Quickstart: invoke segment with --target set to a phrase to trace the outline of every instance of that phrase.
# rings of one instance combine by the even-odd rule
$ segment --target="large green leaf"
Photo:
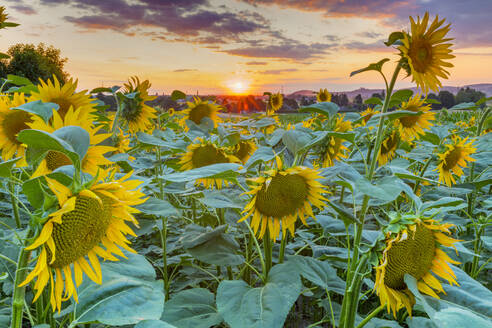
[[[157,146],[161,147],[165,147],[170,149],[181,150],[185,149],[187,145],[183,140],[180,140],[176,142],[169,142],[155,136],[147,134],[142,132],[138,132],[137,135],[137,140],[144,144]]]
[[[394,176],[386,176],[378,180],[373,183],[364,178],[359,180],[355,182],[355,187],[354,189],[363,194],[371,197],[370,204],[373,205],[383,205],[391,202],[396,199],[403,190],[403,186],[397,182],[401,180]]]
[[[485,313],[476,312],[469,308],[464,307],[458,304],[443,300],[437,299],[427,296],[423,296],[418,289],[416,279],[410,275],[405,274],[405,282],[410,290],[418,300],[430,318],[437,327],[459,328],[463,327],[486,328],[491,327],[492,320],[482,315]]]
[[[15,163],[21,159],[20,157],[18,158],[11,159],[7,161],[5,161],[0,163],[0,177],[10,177],[12,168],[15,164]]]
[[[40,116],[47,123],[53,114],[53,110],[59,110],[59,105],[55,103],[46,102],[46,103],[39,100],[29,102],[19,106],[11,109],[17,110],[21,110]]]
[[[181,239],[183,246],[190,255],[199,260],[206,263],[215,265],[228,266],[239,265],[244,263],[244,257],[239,254],[240,248],[239,244],[229,235],[225,234],[226,225],[224,225],[212,230],[198,226],[192,225],[194,226],[188,226]]]
[[[253,154],[249,159],[247,162],[245,166],[248,168],[262,162],[266,162],[271,160],[274,159],[275,155],[274,151],[271,147],[261,146],[253,153]]]
[[[52,133],[49,133],[45,131],[28,129],[21,131],[18,135],[18,140],[28,145],[28,150],[32,147],[32,152],[27,155],[28,161],[34,162],[39,160],[45,155],[47,151],[57,151],[62,153],[69,157],[74,166],[80,167],[81,160],[87,151],[90,137],[88,132],[81,127],[73,126],[66,126]]]
[[[292,154],[296,155],[314,139],[313,135],[310,130],[306,129],[296,129],[294,130],[290,130],[286,131],[283,135],[282,140]]]
[[[194,288],[192,289],[184,290],[172,296],[170,300],[165,303],[164,311],[162,315],[162,319],[179,328],[207,328],[218,325],[223,321],[222,317],[218,312],[215,306],[214,294],[208,290],[203,288]]]
[[[297,299],[301,291],[302,286],[299,275],[292,273],[293,269],[287,261],[286,263],[276,265],[270,270],[267,283],[262,287],[252,288],[245,281],[232,280],[221,281],[217,291],[217,306],[218,310],[228,325],[232,328],[282,328],[286,318],[292,306]]]
[[[134,326],[134,328],[177,328],[177,327],[166,322],[159,320],[143,320],[145,321],[141,321]]]
[[[186,171],[174,173],[166,175],[161,176],[162,179],[173,182],[186,182],[193,181],[197,179],[206,178],[217,178],[229,180],[234,180],[239,174],[238,170],[242,167],[238,164],[232,163],[222,163],[218,164],[214,164]]]
[[[146,214],[159,216],[162,217],[166,217],[178,214],[176,208],[167,201],[153,197],[151,197],[144,203],[136,206],[137,209]]]
[[[320,261],[311,257],[299,256],[288,257],[288,262],[294,264],[294,266],[297,270],[304,278],[321,287],[324,289],[335,292],[341,295],[345,294],[345,283],[337,274],[336,270],[326,261]]]
[[[74,320],[70,323],[70,327],[91,322],[99,322],[110,326],[135,324],[143,320],[160,320],[164,305],[164,298],[162,281],[157,281],[154,268],[142,255],[127,253],[128,258],[117,262],[105,262],[101,264],[103,280],[102,284],[98,285],[86,278],[78,290],[79,303],[72,304]]]
[[[238,195],[230,191],[226,191],[218,190],[216,191],[206,192],[203,198],[199,201],[212,208],[235,208],[244,209],[244,202],[239,199]]]
[[[339,110],[339,106],[336,104],[332,102],[320,102],[322,103],[317,103],[310,105],[301,107],[298,112],[304,113],[308,112],[312,113],[316,113],[324,115],[328,117],[331,117],[335,115]]]

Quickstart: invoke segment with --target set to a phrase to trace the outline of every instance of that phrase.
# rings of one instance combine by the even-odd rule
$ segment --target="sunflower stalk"
[[[25,292],[26,286],[19,287],[20,284],[26,279],[27,275],[27,270],[30,257],[32,251],[24,249],[23,247],[19,254],[18,262],[14,282],[14,286],[12,306],[12,315],[11,328],[21,328],[23,319],[23,312],[25,300]],[[26,239],[32,238],[33,232],[28,226],[28,230],[26,234]]]
[[[163,216],[161,217],[162,229],[160,230],[161,240],[162,253],[163,267],[162,272],[163,276],[164,286],[165,300],[167,301],[169,298],[169,281],[167,259],[167,218]],[[159,193],[158,195],[160,199],[164,199],[163,182],[161,178],[158,177],[162,175],[161,152],[160,147],[156,147],[156,159],[158,163],[155,173],[158,181],[159,187]]]
[[[265,265],[266,263],[265,270],[264,274],[265,276],[265,280],[268,276],[269,271],[272,267],[273,262],[272,261],[272,241],[270,238],[270,234],[268,226],[265,235],[263,240],[263,244],[265,256]]]
[[[353,322],[356,313],[349,310],[354,306],[350,303],[354,301],[358,302],[358,295],[348,294],[348,291],[354,288],[359,282],[360,276],[356,275],[356,270],[359,265],[359,248],[361,240],[365,217],[368,207],[370,196],[364,195],[363,202],[361,210],[358,214],[360,223],[356,225],[352,257],[347,277],[347,281],[345,295],[343,300],[339,327],[351,327],[349,322]],[[377,163],[377,159],[383,139],[385,115],[380,116],[375,144],[372,150],[372,156],[369,170],[366,175],[368,180],[372,181]],[[381,113],[383,114],[387,112],[389,104],[397,78],[402,67],[401,61],[396,65],[391,81],[386,89],[386,94]]]
[[[11,203],[15,221],[16,222],[16,226],[19,230],[21,227],[21,222],[19,212],[19,208],[17,200],[15,194],[15,184],[12,182],[14,181],[9,181],[9,192],[11,200]]]
[[[426,161],[423,168],[422,169],[419,175],[419,177],[423,177],[427,169],[428,168],[433,157],[431,155]],[[413,192],[416,193],[420,185],[421,180],[417,180],[413,189]]]
[[[384,308],[384,305],[381,305],[375,309],[365,318],[355,327],[357,328],[361,328],[363,327],[374,317]]]

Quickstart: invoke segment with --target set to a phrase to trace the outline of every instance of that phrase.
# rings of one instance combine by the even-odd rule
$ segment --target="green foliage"
[[[7,74],[11,74],[27,78],[32,82],[37,84],[40,79],[45,80],[52,79],[53,75],[62,83],[68,80],[69,75],[64,70],[64,66],[68,59],[61,57],[61,51],[51,46],[47,46],[42,43],[36,46],[33,44],[27,44],[19,43],[10,47],[7,52],[10,57],[2,62],[1,73],[0,77],[6,78]]]

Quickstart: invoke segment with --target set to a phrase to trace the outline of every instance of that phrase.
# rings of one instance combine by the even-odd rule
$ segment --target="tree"
[[[64,66],[68,59],[61,57],[60,50],[50,46],[48,47],[41,43],[37,46],[33,44],[25,44],[19,43],[10,47],[7,52],[11,57],[3,62],[6,67],[5,72],[0,71],[2,77],[6,77],[7,74],[11,74],[27,78],[34,83],[38,83],[39,79],[46,80],[55,75],[60,82],[63,83],[67,81],[69,75],[64,70]]]
[[[442,105],[442,107],[449,108],[453,107],[456,103],[454,95],[450,92],[445,90],[443,90],[439,92],[438,97]]]
[[[344,93],[340,95],[340,101],[339,99],[340,104],[338,105],[343,106],[348,106],[349,102],[347,95]]]
[[[443,106],[439,96],[433,93],[429,93],[427,96],[427,99],[437,100],[437,101],[441,102],[441,103],[432,103],[430,104],[432,109],[435,110],[440,110]],[[453,99],[454,101],[454,98]]]
[[[486,97],[484,93],[469,87],[467,87],[459,90],[456,96],[456,102],[457,104],[467,102],[475,102],[479,100],[484,97]]]

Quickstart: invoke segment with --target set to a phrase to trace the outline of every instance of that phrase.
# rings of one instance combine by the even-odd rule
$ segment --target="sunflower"
[[[131,77],[124,86],[123,90],[126,95],[137,93],[132,97],[125,97],[121,105],[121,111],[119,114],[119,120],[126,126],[127,126],[130,133],[135,133],[141,131],[145,132],[148,131],[153,130],[154,124],[150,121],[158,116],[155,115],[156,110],[145,103],[145,102],[154,100],[157,96],[149,96],[148,90],[152,84],[147,80],[140,82],[139,77]]]
[[[0,6],[0,28],[4,28],[1,25],[7,21],[9,15],[6,13],[6,9],[5,6]]]
[[[206,141],[199,137],[196,138],[194,143],[190,144],[187,148],[187,152],[182,155],[179,163],[183,171],[220,163],[228,163],[239,162],[238,158],[227,153],[225,149],[208,140]],[[227,186],[228,182],[222,179],[209,179],[206,178],[202,179],[197,179],[196,184],[203,184],[205,188],[213,188],[215,185],[219,190],[223,184]]]
[[[365,126],[367,123],[374,115],[379,113],[379,111],[374,111],[374,109],[370,107],[364,111],[360,113],[362,120],[361,125]]]
[[[31,101],[40,100],[44,102],[49,102],[59,104],[58,114],[63,119],[70,108],[79,115],[81,120],[87,119],[92,112],[96,111],[95,107],[97,104],[92,102],[93,100],[86,93],[86,91],[76,92],[78,81],[71,79],[62,86],[54,74],[52,80],[53,78],[54,84],[49,78],[46,82],[40,79],[40,85],[38,85],[38,90],[33,92],[29,100]]]
[[[193,122],[198,125],[202,123],[202,119],[207,118],[213,121],[215,127],[222,121],[218,116],[219,111],[221,111],[221,107],[214,102],[212,103],[208,101],[202,100],[198,97],[194,97],[194,102],[187,102],[188,108],[182,111],[183,117],[180,122],[181,126],[187,130],[186,120],[189,120]]]
[[[276,157],[277,169],[266,171],[266,175],[250,180],[255,184],[250,191],[245,193],[253,196],[251,200],[246,206],[243,213],[247,213],[237,222],[241,222],[252,216],[251,226],[257,235],[262,238],[268,229],[270,238],[275,239],[279,236],[282,227],[282,238],[286,237],[286,230],[290,230],[292,237],[295,231],[295,223],[299,216],[304,225],[307,225],[306,221],[306,217],[314,217],[312,205],[320,209],[324,208],[326,205],[324,201],[329,201],[321,194],[327,192],[325,188],[318,180],[323,178],[317,170],[301,166],[297,166],[289,168],[283,168],[283,164],[279,157]]]
[[[320,89],[320,91],[316,94],[317,102],[330,102],[332,97],[331,92],[330,94],[326,88],[324,89]]]
[[[325,150],[325,153],[323,157],[323,167],[329,167],[334,165],[335,160],[339,160],[343,158],[347,158],[345,152],[349,150],[347,147],[342,144],[343,139],[331,135],[328,139],[328,144]],[[344,121],[344,115],[340,115],[336,120],[334,132],[345,132],[349,131],[352,127],[351,121]]]
[[[463,175],[463,170],[461,169],[467,166],[467,161],[476,161],[470,155],[476,152],[476,148],[473,145],[473,140],[467,143],[468,137],[462,139],[457,136],[453,138],[452,144],[445,144],[446,150],[442,153],[438,154],[439,162],[436,169],[439,173],[439,182],[445,182],[449,186],[455,183],[455,179],[452,173],[456,174],[459,177]]]
[[[115,147],[114,153],[119,154],[128,154],[128,153],[132,148],[130,145],[130,135],[126,135],[120,128],[119,131],[114,137],[113,135],[113,143],[114,149]],[[132,162],[135,158],[131,156],[128,157]]]
[[[400,136],[403,141],[412,141],[414,138],[419,139],[425,132],[423,131],[433,125],[430,121],[435,119],[435,114],[430,111],[431,107],[429,104],[425,104],[425,98],[422,98],[417,94],[406,102],[402,102],[400,109],[403,110],[421,113],[419,115],[407,116],[403,116],[397,119],[395,122],[399,129]]]
[[[241,140],[234,148],[234,150],[233,155],[237,158],[244,164],[246,163],[251,156],[256,150],[258,148],[256,144],[253,140]]]
[[[387,305],[388,312],[392,311],[395,317],[398,310],[404,306],[411,316],[412,307],[415,302],[414,298],[404,281],[404,274],[411,274],[417,281],[418,290],[435,298],[440,298],[434,290],[445,293],[440,282],[434,275],[441,277],[450,283],[458,285],[456,276],[447,263],[460,264],[454,261],[440,248],[441,246],[454,247],[454,243],[458,241],[446,235],[450,233],[449,229],[454,224],[443,224],[431,219],[412,218],[412,223],[404,226],[396,235],[388,233],[385,241],[386,245],[379,265],[376,269],[376,279],[374,288],[379,296],[382,305]]]
[[[26,285],[37,277],[33,288],[36,292],[34,300],[38,299],[46,286],[50,283],[50,301],[53,311],[60,311],[62,302],[72,297],[78,303],[77,287],[81,284],[84,272],[93,281],[102,284],[102,275],[98,256],[104,260],[119,261],[115,255],[127,258],[119,247],[131,252],[136,253],[130,247],[126,235],[137,236],[127,224],[129,222],[138,227],[138,223],[132,214],[140,212],[131,206],[140,204],[145,201],[143,192],[135,189],[143,182],[136,180],[126,180],[131,176],[131,172],[120,179],[115,180],[113,174],[109,175],[108,181],[100,180],[91,186],[76,193],[58,181],[46,178],[49,188],[56,195],[58,202],[55,206],[57,210],[51,213],[44,224],[39,235],[33,243],[26,248],[28,250],[39,249],[36,266],[21,285]]]
[[[396,150],[398,146],[400,141],[400,137],[397,131],[395,130],[387,137],[382,142],[378,156],[378,161],[379,165],[384,165],[390,161],[394,158],[396,154]]]
[[[269,98],[267,113],[269,115],[270,115],[277,111],[282,107],[283,103],[283,98],[282,94],[278,93],[274,94],[271,94]]]
[[[0,96],[0,146],[2,159],[5,161],[11,159],[15,156],[22,157],[20,165],[24,166],[26,163],[24,158],[25,148],[22,143],[17,140],[17,136],[19,132],[25,129],[29,129],[28,124],[32,122],[32,115],[26,111],[10,109],[25,104],[27,100],[23,93],[14,93],[12,98],[4,95]]]
[[[90,139],[90,145],[85,156],[82,160],[82,170],[94,176],[97,174],[100,166],[113,164],[105,158],[104,154],[115,150],[115,148],[110,146],[103,146],[98,144],[111,137],[111,134],[103,133],[98,133],[102,126],[93,129],[91,119],[87,117],[81,121],[77,112],[70,108],[67,112],[63,119],[57,111],[53,111],[53,116],[51,122],[47,123],[40,117],[35,116],[32,123],[28,123],[28,126],[33,129],[45,131],[51,133],[65,126],[78,126],[83,128],[89,133]],[[32,177],[45,175],[62,166],[72,164],[71,160],[65,155],[56,151],[49,151],[41,162]]]
[[[411,26],[411,33],[404,33],[404,37],[402,40],[402,45],[398,47],[404,59],[408,60],[409,72],[412,76],[412,79],[420,89],[427,93],[430,89],[436,92],[442,85],[438,78],[439,77],[446,79],[449,77],[449,72],[443,67],[454,67],[451,63],[444,61],[456,57],[450,53],[453,51],[449,48],[453,45],[447,42],[453,40],[449,38],[444,38],[450,29],[450,24],[441,27],[446,19],[439,20],[437,15],[427,30],[429,19],[429,14],[427,11],[421,21],[419,16],[416,23],[410,16]]]

